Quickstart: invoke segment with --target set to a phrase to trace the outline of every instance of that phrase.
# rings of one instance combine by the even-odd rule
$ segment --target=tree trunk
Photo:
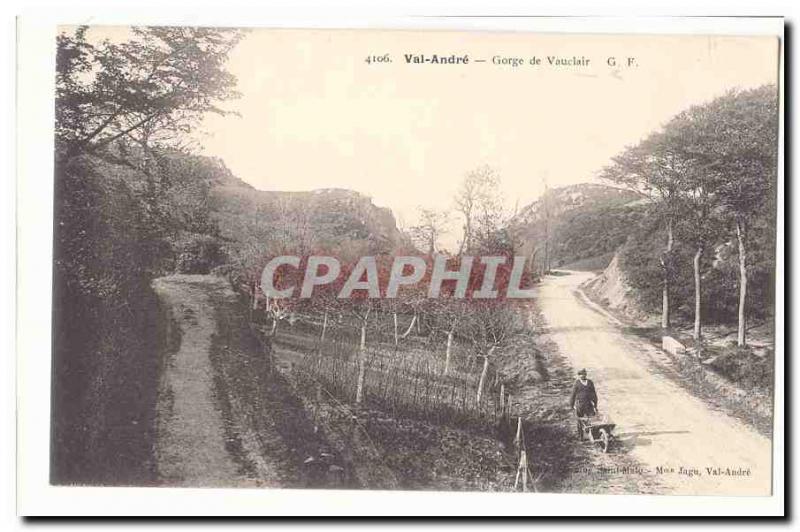
[[[356,403],[359,404],[363,401],[363,391],[365,376],[365,351],[366,333],[367,319],[366,316],[363,322],[362,321],[360,348],[358,354],[358,371],[356,395]]]
[[[672,219],[668,223],[667,245],[665,254],[662,262],[664,269],[663,289],[662,300],[662,328],[669,328],[670,324],[670,297],[669,293],[670,289],[669,281],[671,260],[671,256],[673,248],[673,230]]]
[[[469,252],[471,248],[472,233],[471,222],[471,214],[466,216],[465,231],[464,238],[460,246],[458,255],[460,256],[463,252]]]
[[[479,381],[476,399],[477,404],[480,405],[482,397],[488,371],[489,363],[489,359],[491,355],[495,348],[495,346],[492,346],[484,357],[484,362],[481,374]]]
[[[323,320],[322,330],[320,340],[321,343],[324,342],[328,321],[328,311],[325,311],[324,315]]]
[[[537,278],[536,260],[537,252],[535,245],[532,244],[533,248],[529,257],[529,266],[531,274],[533,278]]]
[[[417,314],[415,313],[412,319],[412,321],[409,325],[406,331],[403,333],[402,338],[406,338],[411,332],[417,320]]]
[[[695,341],[699,341],[701,338],[701,286],[700,261],[703,251],[703,247],[698,247],[694,256],[693,263],[694,274],[695,296],[694,337]]]
[[[365,377],[365,353],[363,349],[359,351],[358,358],[358,375],[357,379],[356,400],[357,405],[363,402],[363,392]]]
[[[266,337],[265,335],[263,346],[264,361],[266,368],[267,373],[271,373],[274,368],[274,360],[272,342],[272,337]]]
[[[739,269],[740,284],[739,289],[738,323],[737,344],[740,348],[746,346],[746,316],[745,312],[746,308],[747,280],[745,239],[746,237],[744,224],[742,220],[737,217],[736,224],[736,231],[738,243]]]
[[[254,315],[257,308],[257,286],[255,282],[252,285],[252,292],[251,290],[252,297],[252,301],[250,307],[249,313],[250,317],[250,321],[253,322],[254,320]]]
[[[446,350],[445,361],[444,374],[447,375],[449,371],[451,360],[451,353],[454,331],[451,329],[448,333],[447,337]]]

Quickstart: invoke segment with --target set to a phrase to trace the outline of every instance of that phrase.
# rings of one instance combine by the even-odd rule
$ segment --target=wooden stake
[[[445,360],[444,373],[446,376],[449,371],[451,359],[451,352],[454,330],[451,328],[448,333],[447,339]]]
[[[522,449],[521,454],[520,467],[522,471],[522,488],[523,492],[527,492],[527,472],[528,468],[526,451]]]
[[[489,362],[490,356],[496,346],[492,346],[489,351],[484,357],[484,362],[479,381],[477,393],[476,398],[476,403],[480,405],[489,367]]]

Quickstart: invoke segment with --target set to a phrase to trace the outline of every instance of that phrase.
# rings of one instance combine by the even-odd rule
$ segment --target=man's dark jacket
[[[575,383],[570,400],[570,408],[577,407],[578,415],[587,415],[592,413],[596,408],[598,399],[593,382],[587,378],[587,382],[584,386],[578,379]]]

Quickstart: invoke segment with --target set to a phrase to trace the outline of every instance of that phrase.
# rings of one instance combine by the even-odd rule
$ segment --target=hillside
[[[53,330],[53,375],[53,449],[50,477],[54,483],[152,483],[156,473],[151,443],[155,433],[156,384],[162,361],[153,355],[167,348],[164,310],[151,286],[152,279],[172,273],[207,273],[224,264],[238,272],[266,254],[306,251],[321,247],[337,253],[376,253],[392,249],[403,242],[390,210],[374,206],[369,198],[352,191],[331,189],[309,192],[268,192],[256,190],[234,176],[221,160],[170,150],[147,153],[117,150],[107,150],[102,156],[86,155],[58,164],[55,176]]]
[[[259,190],[232,176],[215,184],[210,191],[210,207],[218,224],[222,237],[232,242],[272,247],[277,250],[303,252],[317,248],[358,251],[372,253],[388,252],[405,242],[390,209],[375,206],[369,197],[350,190],[331,188],[300,192],[268,191]]]
[[[279,253],[304,253],[314,250],[324,250],[346,256],[386,253],[409,244],[398,228],[391,210],[374,205],[370,198],[355,191],[333,188],[299,192],[258,190],[235,176],[220,159],[180,153],[164,156],[171,186],[162,192],[159,200],[169,205],[170,212],[185,220],[178,232],[170,238],[174,260],[168,262],[164,269],[185,273],[207,273],[216,266],[228,263],[237,268],[249,265],[256,256]]]
[[[535,252],[537,266],[541,270],[544,260],[546,240],[550,267],[595,270],[602,270],[608,265],[615,250],[625,242],[630,225],[637,223],[643,217],[644,208],[639,195],[628,190],[597,184],[587,183],[552,189],[541,198],[523,208],[510,222],[511,229],[522,243],[523,250],[529,256]]]

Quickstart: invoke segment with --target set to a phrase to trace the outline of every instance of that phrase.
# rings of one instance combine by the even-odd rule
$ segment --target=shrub
[[[217,238],[207,235],[193,235],[177,245],[175,269],[178,273],[208,274],[216,267],[225,262],[226,256]]]

